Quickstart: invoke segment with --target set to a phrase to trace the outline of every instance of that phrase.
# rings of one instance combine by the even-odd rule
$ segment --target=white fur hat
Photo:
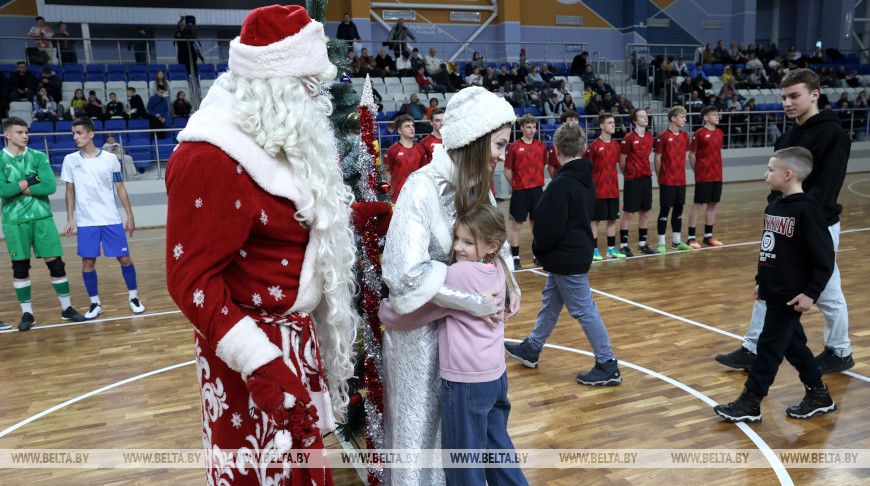
[[[483,88],[474,86],[463,89],[453,96],[448,103],[444,115],[444,124],[440,131],[442,136],[443,146],[447,150],[459,148],[467,145],[481,137],[507,124],[515,122],[516,116],[512,107],[508,102]]]

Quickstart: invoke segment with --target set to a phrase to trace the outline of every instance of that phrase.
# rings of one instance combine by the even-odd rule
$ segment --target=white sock
[[[60,302],[63,311],[70,307],[71,305],[71,298],[69,294],[65,295],[58,295],[58,298]]]
[[[704,238],[709,238],[713,236],[713,234],[711,233],[705,233],[704,236]]]
[[[659,245],[665,245],[666,235],[659,235],[658,238],[659,241],[658,242]]]
[[[681,241],[681,233],[679,232],[674,232],[673,235],[673,243],[675,244],[679,244]]]
[[[99,305],[101,305],[101,302],[99,296],[97,296],[99,295],[90,297],[91,304],[95,303]]]
[[[646,240],[643,240],[639,241],[639,247],[645,247],[647,244]]]
[[[32,301],[27,301],[29,302],[19,302],[20,305],[22,310],[22,313],[28,313],[33,314],[32,305]]]
[[[138,290],[136,289],[132,290],[129,290],[129,299],[131,300],[135,298],[138,298]]]

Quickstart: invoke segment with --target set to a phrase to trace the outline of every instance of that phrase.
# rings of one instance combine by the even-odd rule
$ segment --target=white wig
[[[342,421],[345,417],[349,400],[347,380],[354,375],[353,346],[361,320],[355,309],[354,296],[356,290],[354,268],[356,261],[353,231],[350,226],[350,204],[354,198],[350,188],[344,184],[338,163],[335,139],[326,114],[332,108],[326,100],[317,100],[321,85],[315,77],[276,77],[264,79],[250,79],[226,72],[215,83],[234,94],[235,102],[234,115],[242,130],[251,135],[266,152],[273,156],[284,154],[298,189],[312,202],[306,207],[297,207],[296,220],[303,220],[299,213],[313,209],[314,218],[310,226],[311,236],[320,242],[317,256],[318,268],[323,277],[324,288],[321,301],[316,310],[317,333],[333,408]]]

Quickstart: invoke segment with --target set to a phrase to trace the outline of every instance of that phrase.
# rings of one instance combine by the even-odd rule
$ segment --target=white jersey
[[[123,223],[115,199],[115,182],[121,179],[115,175],[120,175],[121,170],[119,161],[114,154],[101,150],[97,156],[92,158],[84,158],[80,151],[65,156],[60,177],[62,181],[75,184],[75,217],[76,225],[80,227],[113,225]]]

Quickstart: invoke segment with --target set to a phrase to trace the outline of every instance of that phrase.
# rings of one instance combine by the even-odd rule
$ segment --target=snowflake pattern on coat
[[[201,208],[203,204],[203,202],[201,198],[197,198],[194,203],[195,207],[197,208]]]
[[[204,308],[204,304],[205,296],[203,291],[199,289],[196,289],[193,294],[193,301],[196,307]]]
[[[234,204],[235,208],[238,209],[241,207],[241,203],[240,199],[236,199],[235,203]]]
[[[274,297],[276,301],[279,301],[285,297],[282,290],[279,286],[276,285],[268,288],[269,294]]]
[[[181,257],[184,252],[183,250],[183,246],[179,243],[173,248],[173,255],[175,259],[176,260],[177,260]]]
[[[261,210],[260,221],[263,225],[267,225],[268,221],[268,218],[266,212],[265,214],[265,210]]]
[[[252,296],[252,301],[254,306],[259,308],[262,304],[262,299],[259,293],[254,293]]]

